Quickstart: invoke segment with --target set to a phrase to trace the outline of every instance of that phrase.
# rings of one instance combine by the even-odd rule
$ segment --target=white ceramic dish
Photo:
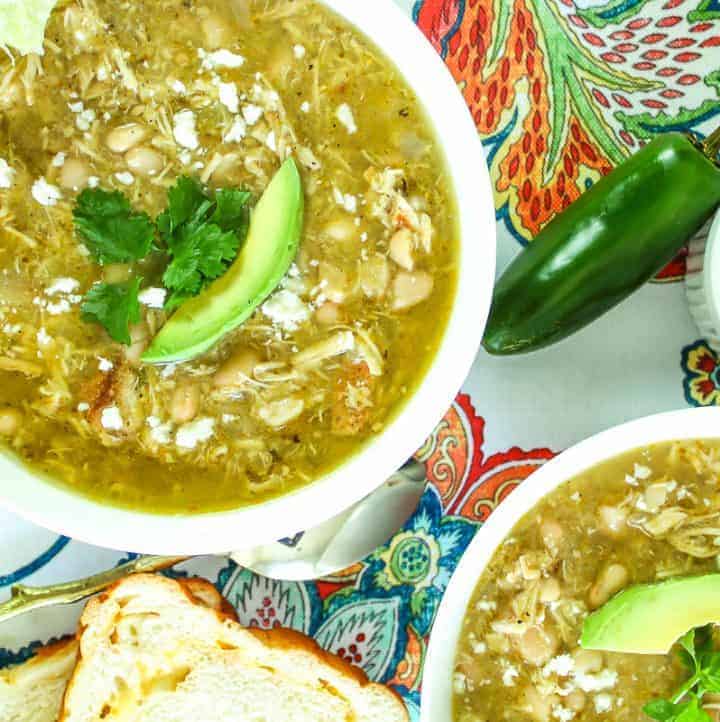
[[[452,673],[459,636],[466,609],[479,578],[500,544],[510,533],[519,520],[526,514],[546,495],[563,483],[599,463],[636,448],[671,440],[720,437],[720,408],[696,408],[650,416],[615,427],[578,444],[546,464],[518,489],[508,497],[483,526],[465,553],[453,576],[441,604],[432,632],[424,673],[421,722],[452,722]]]
[[[91,502],[46,482],[9,457],[0,458],[0,504],[42,526],[83,541],[104,547],[149,553],[190,555],[223,552],[273,541],[322,522],[344,510],[375,489],[419,447],[448,408],[469,371],[481,340],[490,303],[495,271],[495,219],[490,180],[478,134],[463,100],[445,65],[410,19],[393,3],[360,3],[353,0],[327,0],[327,4],[371,38],[396,64],[424,105],[443,148],[456,192],[462,241],[458,292],[444,341],[423,383],[401,413],[379,438],[333,473],[290,495],[257,506],[228,512],[190,516],[159,516],[121,510]]]
[[[692,316],[701,333],[715,350],[720,351],[720,212],[714,219],[707,235],[703,231],[690,242],[687,263],[686,286],[687,296]]]

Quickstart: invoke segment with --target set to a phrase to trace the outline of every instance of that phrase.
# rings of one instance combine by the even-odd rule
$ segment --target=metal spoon
[[[383,544],[405,523],[415,510],[425,488],[425,468],[419,463],[411,459],[378,489],[350,509],[316,527],[298,534],[293,538],[233,553],[229,556],[240,564],[261,575],[284,580],[308,580],[330,575],[359,561]],[[34,609],[74,603],[101,591],[129,574],[160,571],[185,561],[188,557],[142,556],[114,568],[79,580],[41,587],[18,585],[11,587],[11,598],[0,605],[0,622]]]
[[[230,555],[237,563],[267,577],[285,580],[307,580],[329,576],[361,560],[388,540],[407,520],[415,510],[424,491],[426,479],[425,468],[418,461],[410,460],[387,480],[385,484],[354,506],[320,525],[289,539],[235,552]]]

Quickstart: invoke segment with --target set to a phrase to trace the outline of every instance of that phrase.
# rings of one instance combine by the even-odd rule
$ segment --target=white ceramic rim
[[[458,640],[466,609],[479,578],[500,544],[512,531],[516,524],[546,495],[563,483],[597,464],[634,449],[665,441],[720,437],[720,408],[694,408],[650,416],[615,427],[580,443],[551,460],[536,472],[505,500],[482,527],[466,551],[447,588],[434,624],[425,665],[421,712],[421,722],[452,722],[452,672]]]
[[[342,15],[374,41],[394,62],[417,94],[435,128],[436,135],[444,151],[457,198],[461,238],[457,296],[443,343],[419,390],[380,437],[336,471],[289,495],[257,506],[232,511],[192,516],[157,516],[104,506],[52,485],[7,456],[0,458],[0,503],[13,512],[53,531],[99,546],[137,552],[173,555],[192,555],[218,553],[269,542],[323,522],[371,493],[423,443],[454,399],[470,369],[481,340],[490,305],[495,271],[495,214],[489,175],[479,136],[464,101],[444,63],[413,22],[392,2],[382,3],[382,12],[375,2],[362,3],[351,0],[326,0],[326,4]]]

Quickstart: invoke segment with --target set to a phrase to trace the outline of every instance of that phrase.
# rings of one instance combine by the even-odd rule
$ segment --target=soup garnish
[[[50,15],[43,54],[0,58],[0,433],[7,447],[51,480],[103,502],[157,512],[212,511],[256,503],[296,489],[333,470],[380,434],[420,383],[439,346],[454,302],[458,237],[452,191],[432,130],[415,95],[390,63],[366,38],[320,3],[304,0],[125,0],[61,0]],[[250,251],[253,232],[245,239],[246,211],[258,203],[287,159],[296,161],[305,202],[305,221],[295,259],[271,295],[260,302],[286,261]],[[232,228],[211,229],[217,243],[198,236],[186,245],[189,228],[171,214],[185,194],[217,206],[200,211],[201,224],[210,227],[222,200],[237,206]],[[236,258],[252,274],[216,305],[215,286],[234,276]],[[236,292],[255,310],[237,329]],[[199,310],[213,321],[201,329],[180,322]],[[194,358],[197,340],[215,343]]]
[[[663,444],[634,451],[594,467],[551,491],[521,520],[498,548],[479,580],[464,620],[454,668],[454,719],[458,722],[512,721],[561,722],[637,721],[644,718],[644,708],[654,716],[669,710],[681,720],[699,722],[714,714],[715,698],[700,693],[702,685],[690,695],[679,693],[689,682],[686,664],[674,653],[637,654],[633,651],[667,650],[662,619],[642,602],[644,591],[698,584],[692,579],[714,577],[720,557],[720,496],[717,485],[720,474],[720,441],[699,441]],[[596,645],[631,650],[618,652],[589,648],[580,642],[583,626],[591,613],[601,619],[608,603],[609,615],[621,605],[627,615],[619,621],[634,628],[618,644]],[[673,603],[663,609],[683,629],[708,621],[702,611],[697,617],[685,610],[694,603],[675,594]],[[650,700],[669,700],[684,707],[671,710]],[[637,606],[622,604],[629,599],[639,600]],[[655,637],[662,637],[660,647],[654,648]],[[696,707],[703,713],[694,717]]]

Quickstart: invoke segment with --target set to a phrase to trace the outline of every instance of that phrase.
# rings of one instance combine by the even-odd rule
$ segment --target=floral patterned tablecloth
[[[649,286],[587,330],[554,348],[523,358],[495,359],[481,353],[461,394],[419,454],[432,480],[415,515],[393,539],[363,562],[333,578],[314,583],[286,583],[260,578],[224,559],[197,559],[175,573],[200,573],[214,581],[236,607],[244,624],[266,627],[280,623],[313,635],[320,644],[362,667],[372,679],[388,682],[404,696],[414,718],[418,715],[423,663],[432,621],[455,565],[478,527],[513,488],[558,451],[581,438],[629,418],[688,405],[720,405],[720,359],[697,334],[684,300],[685,255],[681,253]],[[656,133],[684,127],[707,133],[720,119],[720,0],[397,0],[412,16],[456,77],[485,144],[495,190],[500,269],[552,216],[612,167]],[[81,576],[119,562],[123,555],[60,538],[0,511],[0,599],[14,582],[44,583]],[[42,642],[70,631],[79,609],[55,609],[28,616],[0,628],[0,666],[24,659]],[[372,0],[382,13],[385,0]]]

